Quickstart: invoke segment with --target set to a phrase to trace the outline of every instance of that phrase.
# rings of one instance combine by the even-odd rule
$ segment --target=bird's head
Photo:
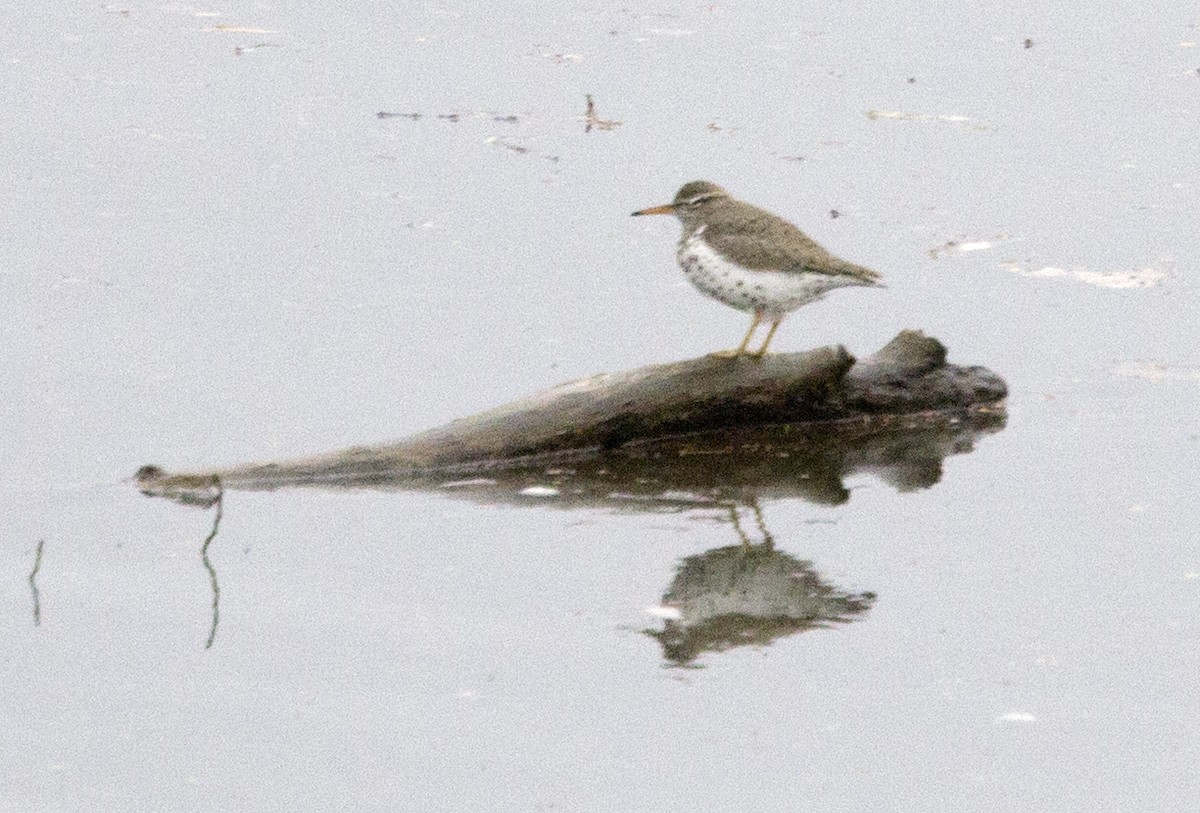
[[[634,216],[661,214],[673,214],[681,220],[685,228],[691,230],[702,220],[704,211],[715,202],[729,198],[727,193],[718,185],[705,181],[692,181],[683,185],[677,193],[672,203],[635,211]]]

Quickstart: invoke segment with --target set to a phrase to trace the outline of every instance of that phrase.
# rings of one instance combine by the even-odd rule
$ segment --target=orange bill
[[[673,204],[666,204],[633,212],[631,216],[636,216],[662,214],[674,214],[675,208]]]

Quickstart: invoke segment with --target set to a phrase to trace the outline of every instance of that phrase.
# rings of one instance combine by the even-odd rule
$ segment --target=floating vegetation
[[[899,111],[888,111],[871,109],[866,112],[867,117],[873,121],[882,120],[921,122],[939,122],[969,125],[969,129],[981,131],[993,131],[997,129],[995,126],[980,122],[970,117],[952,114],[930,114]]]
[[[585,123],[585,132],[591,132],[593,128],[606,131],[622,125],[623,122],[616,120],[611,120],[600,118],[596,112],[592,94],[586,94],[586,110],[583,120]]]
[[[1047,266],[1035,269],[1016,263],[1005,263],[1004,267],[1011,273],[1026,277],[1045,278],[1064,278],[1105,288],[1118,289],[1149,288],[1157,285],[1170,276],[1170,272],[1166,269],[1150,266],[1139,269],[1103,272],[1090,270],[1082,267],[1067,268],[1052,266]]]

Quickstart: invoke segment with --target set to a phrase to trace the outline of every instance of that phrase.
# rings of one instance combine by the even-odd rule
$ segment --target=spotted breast
[[[844,286],[849,282],[827,275],[799,272],[746,269],[726,259],[701,238],[707,226],[702,226],[681,238],[677,253],[677,259],[688,280],[701,292],[736,309],[763,314],[768,319],[780,317],[806,304],[816,301],[829,291]]]

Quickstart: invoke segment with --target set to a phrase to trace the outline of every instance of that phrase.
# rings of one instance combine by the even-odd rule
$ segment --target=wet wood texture
[[[800,353],[771,355],[761,359],[707,357],[596,376],[565,384],[492,410],[463,418],[396,443],[356,448],[299,460],[241,466],[223,470],[172,475],[153,465],[138,472],[138,481],[145,492],[169,497],[219,481],[226,487],[276,487],[292,484],[345,483],[349,480],[399,479],[488,471],[582,457],[697,433],[732,432],[786,423],[791,434],[808,426],[825,434],[843,425],[858,434],[871,424],[886,426],[900,416],[945,415],[997,408],[1008,392],[1002,379],[987,369],[946,364],[946,350],[940,342],[915,331],[904,331],[873,356],[858,361],[839,345]]]

